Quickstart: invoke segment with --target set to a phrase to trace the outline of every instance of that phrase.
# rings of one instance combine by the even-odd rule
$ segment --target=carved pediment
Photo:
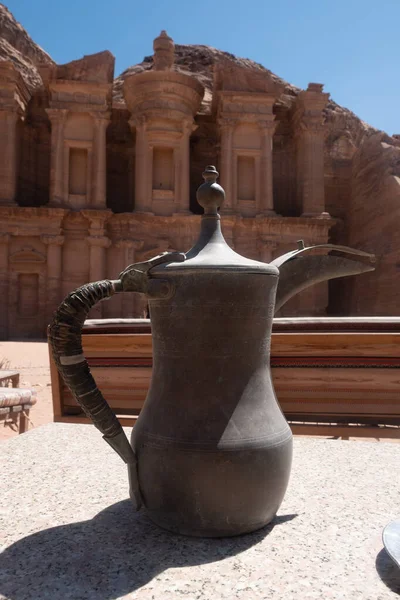
[[[226,60],[216,67],[214,73],[214,89],[212,105],[212,110],[214,114],[228,111],[239,115],[244,113],[255,114],[272,113],[272,106],[284,90],[284,85],[277,77],[265,69],[249,68],[238,65],[231,61]]]
[[[10,255],[10,262],[13,263],[46,263],[46,256],[36,250],[32,247],[23,247],[23,248],[15,252]]]
[[[214,92],[223,91],[249,92],[258,93],[264,93],[276,95],[283,91],[283,85],[281,81],[269,71],[263,68],[251,68],[238,65],[232,61],[226,60],[217,65],[214,72]]]
[[[10,60],[0,60],[0,105],[3,109],[7,109],[11,110],[15,109],[20,110],[23,112],[31,96],[31,95],[27,88],[21,75]]]
[[[115,59],[111,52],[106,50],[95,54],[87,55],[80,59],[72,61],[66,64],[61,65],[57,65],[56,74],[57,79],[78,81],[100,83],[112,83],[114,78],[114,73]]]

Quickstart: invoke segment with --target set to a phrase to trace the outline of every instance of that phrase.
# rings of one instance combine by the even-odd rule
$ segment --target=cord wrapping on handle
[[[68,295],[57,310],[50,326],[48,335],[54,361],[61,375],[74,397],[85,413],[106,438],[112,438],[121,433],[122,428],[113,410],[110,408],[96,384],[82,350],[81,330],[91,308],[99,301],[112,296],[115,292],[114,284],[109,279],[84,285]]]

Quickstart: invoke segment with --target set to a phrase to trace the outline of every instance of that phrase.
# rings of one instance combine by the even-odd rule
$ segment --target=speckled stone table
[[[230,539],[193,539],[172,535],[154,526],[144,512],[134,513],[127,498],[128,484],[124,465],[92,426],[52,423],[0,444],[1,482],[0,505],[1,514],[0,533],[3,550],[0,560],[0,597],[15,600],[111,600],[123,598],[147,600],[204,600],[265,599],[351,599],[374,600],[395,599],[400,591],[400,572],[384,551],[381,537],[383,526],[400,515],[399,444],[296,438],[294,446],[294,464],[288,492],[274,524],[254,534]]]

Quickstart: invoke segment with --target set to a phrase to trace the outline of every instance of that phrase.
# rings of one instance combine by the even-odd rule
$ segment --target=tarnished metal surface
[[[276,400],[270,374],[269,356],[273,315],[291,296],[312,284],[332,278],[371,270],[371,256],[351,249],[329,245],[310,248],[301,247],[269,264],[241,257],[229,247],[222,236],[218,211],[224,200],[224,191],[216,182],[218,174],[214,167],[207,167],[204,174],[205,183],[198,189],[198,201],[204,208],[199,239],[187,254],[171,253],[127,267],[116,282],[99,282],[79,289],[62,304],[50,329],[50,340],[57,366],[77,399],[113,447],[128,464],[131,495],[137,506],[142,498],[150,518],[170,531],[199,536],[230,536],[255,530],[272,521],[284,497],[290,474],[292,454],[292,434]],[[132,433],[131,450],[117,421],[91,377],[86,361],[81,362],[81,329],[86,312],[95,302],[117,291],[145,292],[149,301],[153,343],[153,368],[151,386],[143,409]],[[313,256],[313,252],[330,254]]]
[[[305,248],[283,255],[271,263],[279,268],[279,282],[276,299],[275,313],[291,298],[298,293],[311,286],[321,282],[336,278],[359,274],[374,270],[374,256],[363,252],[359,252],[347,247],[327,244],[318,246]],[[321,252],[329,252],[328,256],[320,255],[305,255],[316,251]]]
[[[383,540],[384,546],[386,550],[389,555],[397,565],[400,568],[400,518],[389,523],[385,528],[383,532]]]

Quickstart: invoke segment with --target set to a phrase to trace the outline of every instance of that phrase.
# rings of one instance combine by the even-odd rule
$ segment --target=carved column
[[[93,166],[92,173],[93,181],[92,204],[93,208],[100,209],[106,208],[106,130],[110,120],[108,114],[99,115],[94,114],[95,129],[93,151]]]
[[[235,125],[235,121],[231,119],[222,118],[219,123],[221,135],[221,141],[220,150],[221,154],[220,159],[221,170],[220,179],[221,185],[225,190],[225,200],[222,212],[228,213],[234,211],[235,200],[233,196],[233,134]]]
[[[182,212],[181,208],[184,203],[182,200],[183,193],[184,194],[182,178],[182,146],[176,146],[173,151],[174,171],[174,193],[175,213],[179,213]]]
[[[183,126],[183,132],[180,147],[180,186],[179,195],[178,212],[183,213],[190,213],[189,205],[190,207],[190,138],[191,134],[194,129],[193,122],[189,121],[184,121]],[[175,189],[177,189],[177,185],[179,185],[179,181],[175,181]]]
[[[302,206],[302,217],[330,217],[325,211],[324,176],[324,125],[310,121],[302,121],[300,128],[297,134],[298,160],[298,181],[300,185],[300,190]]]
[[[326,316],[327,308],[329,299],[328,294],[329,293],[328,286],[328,282],[322,282],[304,290],[296,297],[297,305],[296,316],[301,317],[319,317]]]
[[[46,324],[49,324],[52,318],[53,313],[56,309],[61,301],[62,261],[62,246],[64,242],[64,237],[60,235],[45,235],[47,234],[41,236],[41,241],[47,245],[47,279],[46,302]]]
[[[325,211],[324,182],[324,136],[323,111],[330,95],[323,92],[323,84],[310,83],[307,89],[298,95],[293,119],[297,144],[297,173],[298,193],[303,217],[330,217]]]
[[[64,131],[66,119],[68,111],[64,109],[55,109],[47,108],[46,111],[51,122],[51,156],[50,179],[50,197],[49,206],[54,207],[59,207],[66,204],[65,189],[64,180],[65,176],[64,165]]]
[[[17,177],[17,125],[19,118],[17,110],[0,110],[0,135],[1,139],[0,156],[0,205],[16,205]]]
[[[143,247],[144,242],[130,239],[122,239],[117,241],[116,247],[120,249],[121,255],[120,272],[135,262],[135,252]],[[121,303],[121,318],[133,318],[137,317],[136,311],[137,299],[137,294],[129,293],[126,292],[121,295],[122,298]]]
[[[135,212],[151,212],[151,198],[149,195],[149,188],[148,184],[149,178],[149,173],[151,169],[151,164],[149,164],[149,151],[147,135],[147,125],[145,117],[139,117],[130,120],[130,125],[136,128],[136,141],[135,164]]]
[[[9,297],[9,247],[10,235],[5,233],[0,234],[0,340],[4,340],[8,339],[8,319]]]
[[[111,241],[107,237],[100,235],[90,235],[87,239],[90,249],[89,263],[90,267],[90,281],[93,282],[103,280],[106,276],[106,248],[110,247]],[[98,319],[102,318],[103,310],[102,303],[98,303],[91,311],[90,317],[93,318]]]
[[[267,120],[259,123],[261,131],[260,164],[260,186],[259,184],[260,194],[258,199],[257,214],[268,216],[274,216],[275,214],[273,200],[273,156],[272,152],[273,146],[273,136],[276,126],[276,122]]]
[[[273,259],[274,253],[278,246],[277,242],[267,239],[261,238],[258,242],[257,246],[259,253],[261,262],[270,263]]]

